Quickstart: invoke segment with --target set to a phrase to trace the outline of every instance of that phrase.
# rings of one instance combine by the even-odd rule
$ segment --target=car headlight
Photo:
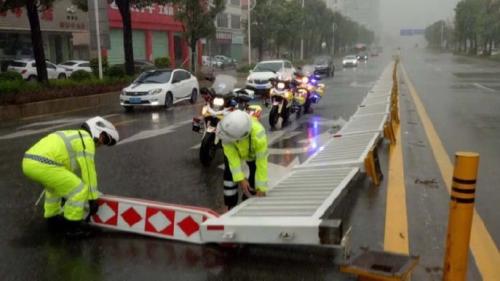
[[[159,89],[154,89],[149,91],[149,94],[152,95],[158,94],[162,92],[162,89],[158,88]]]
[[[123,95],[127,95],[127,92],[124,90],[123,89],[121,94]]]
[[[247,78],[247,82],[249,83],[253,83],[254,82],[253,79]]]
[[[224,99],[222,98],[215,98],[213,101],[213,105],[215,106],[222,107],[224,104]]]

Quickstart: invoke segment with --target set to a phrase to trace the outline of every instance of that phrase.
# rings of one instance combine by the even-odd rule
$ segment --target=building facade
[[[208,40],[205,49],[205,54],[210,56],[217,55],[224,55],[235,59],[241,61],[244,55],[244,28],[242,25],[242,9],[240,0],[227,0],[225,10],[221,13],[217,15],[216,22],[216,37]]]
[[[174,10],[172,6],[168,5],[155,5],[142,9],[131,9],[131,13],[133,34],[133,41],[134,59],[139,60],[145,60],[153,62],[155,58],[164,57],[169,57],[174,67],[185,67],[189,65],[189,48],[187,43],[182,37],[182,24],[174,19]],[[110,47],[107,51],[108,60],[109,64],[118,64],[124,62],[123,38],[123,26],[121,16],[117,7],[114,2],[109,5],[108,14],[109,21]]]
[[[88,57],[88,40],[85,40],[85,36],[88,32],[88,18],[86,13],[79,10],[71,4],[71,0],[64,0],[59,2],[50,9],[40,12],[39,16],[42,33],[45,55],[47,59],[55,63],[59,63],[69,59],[84,57]],[[0,61],[25,58],[33,58],[33,54],[29,23],[26,10],[22,8],[0,13]]]

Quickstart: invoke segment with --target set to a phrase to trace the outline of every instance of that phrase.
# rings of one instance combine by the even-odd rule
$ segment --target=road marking
[[[478,88],[491,92],[496,92],[496,90],[485,86],[479,83],[474,83],[472,84]]]
[[[485,224],[478,212],[474,210],[471,234],[470,248],[475,260],[477,266],[482,277],[483,281],[492,281],[497,280],[500,275],[500,254],[494,241],[489,233]],[[451,194],[450,186],[451,188],[453,173],[453,165],[435,128],[422,102],[403,65],[401,65],[405,80],[410,90],[411,95],[424,128],[433,153],[439,168],[447,189]]]
[[[397,141],[396,144],[390,147],[387,189],[386,217],[384,239],[384,250],[387,251],[405,254],[409,254],[409,244],[406,199],[406,191],[404,172],[403,154],[402,149],[401,129],[399,128],[395,131]]]
[[[68,126],[80,123],[82,123],[89,118],[87,117],[83,117],[79,118],[67,118],[55,120],[53,121],[37,122],[19,127],[18,129],[22,129],[12,133],[0,136],[0,140],[10,139],[22,137],[47,132],[61,127]],[[37,129],[30,129],[28,128],[44,125],[50,125],[55,123],[55,125]],[[110,114],[102,117],[108,118],[119,114]]]
[[[170,133],[175,132],[176,129],[192,122],[192,118],[188,120],[182,121],[166,127],[159,129],[143,130],[136,134],[124,139],[117,143],[117,145],[121,145],[142,140],[151,138]]]

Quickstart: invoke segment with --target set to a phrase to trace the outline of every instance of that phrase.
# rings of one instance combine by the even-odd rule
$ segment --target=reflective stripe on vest
[[[24,157],[25,158],[29,159],[45,164],[57,166],[62,166],[64,165],[57,162],[42,156],[30,154],[25,154]]]
[[[75,170],[76,166],[76,157],[74,149],[72,148],[71,141],[77,138],[79,138],[79,135],[77,135],[69,137],[63,132],[62,131],[58,131],[54,133],[61,137],[65,145],[69,156],[70,162],[70,168],[73,172]]]

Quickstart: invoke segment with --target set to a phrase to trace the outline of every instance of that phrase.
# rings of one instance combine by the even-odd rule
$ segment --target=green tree
[[[188,42],[191,52],[191,68],[193,72],[195,71],[197,62],[196,57],[197,44],[200,39],[214,35],[216,30],[215,25],[215,19],[218,13],[222,12],[225,8],[225,0],[170,0],[176,8],[174,16],[176,19],[183,23],[183,33],[185,38]]]
[[[31,38],[34,57],[36,62],[37,76],[37,81],[44,83],[48,83],[48,77],[47,73],[46,62],[43,45],[42,35],[40,27],[39,11],[43,11],[52,7],[55,0],[0,0],[0,12],[4,12],[13,9],[20,8],[24,8],[26,9],[31,31]]]

